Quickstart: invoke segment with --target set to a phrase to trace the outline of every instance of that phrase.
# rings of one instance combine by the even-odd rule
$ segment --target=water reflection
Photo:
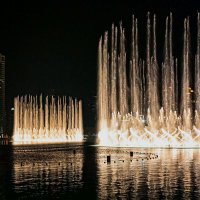
[[[200,195],[200,149],[166,149],[156,150],[151,149],[151,153],[155,152],[159,153],[159,159],[141,159],[137,161],[136,159],[131,161],[128,154],[121,155],[118,151],[110,153],[113,160],[110,164],[105,162],[103,157],[98,154],[98,192],[99,199],[142,199],[199,199]],[[143,150],[145,152],[149,154],[150,150]],[[120,159],[125,161],[120,163]]]
[[[9,139],[7,138],[4,139],[0,138],[0,145],[8,145],[9,143]]]
[[[17,197],[35,197],[35,198],[48,196],[54,199],[64,196],[70,197],[71,193],[77,192],[82,188],[83,184],[82,180],[83,156],[83,149],[74,147],[72,148],[64,148],[64,145],[63,148],[43,148],[39,149],[39,151],[31,147],[31,149],[24,149],[21,147],[15,148],[13,152],[13,173],[14,190]]]
[[[200,149],[151,149],[107,148],[83,145],[61,144],[63,145],[53,145],[19,146],[0,148],[0,199],[64,199],[157,199],[200,199]],[[110,155],[110,161],[106,158]]]

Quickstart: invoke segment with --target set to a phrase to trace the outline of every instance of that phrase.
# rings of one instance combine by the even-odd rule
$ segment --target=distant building
[[[4,132],[5,134],[5,120],[6,114],[5,97],[5,56],[0,53],[0,135],[1,137]]]

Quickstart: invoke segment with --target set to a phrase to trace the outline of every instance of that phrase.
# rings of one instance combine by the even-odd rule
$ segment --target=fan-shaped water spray
[[[61,98],[61,97],[56,98],[47,96],[45,100],[45,104],[43,104],[43,99],[41,95],[38,102],[37,96],[25,96],[19,97],[19,96],[14,99],[14,131],[13,140],[14,144],[21,143],[44,143],[67,142],[77,142],[83,140],[82,107],[82,101],[77,101],[77,99],[73,100],[70,96],[68,104],[66,97]]]
[[[138,20],[133,15],[132,32],[131,50],[129,62],[127,60],[125,41],[125,30],[120,22],[119,29],[112,24],[111,39],[111,47],[110,45],[108,32],[106,32],[103,38],[100,38],[98,50],[98,125],[99,133],[98,141],[100,145],[128,146],[177,147],[200,147],[200,41],[200,15],[198,12],[197,23],[197,47],[195,59],[195,73],[192,74],[190,59],[191,59],[190,50],[190,29],[189,18],[184,19],[183,48],[183,56],[182,65],[179,66],[177,59],[173,57],[172,38],[172,14],[166,18],[164,45],[164,56],[162,64],[158,64],[157,55],[156,26],[156,17],[154,14],[152,23],[150,13],[147,14],[146,38],[146,59],[142,60],[140,57],[138,34]],[[178,79],[178,71],[182,71],[182,75]],[[194,84],[191,84],[191,76],[195,79]]]

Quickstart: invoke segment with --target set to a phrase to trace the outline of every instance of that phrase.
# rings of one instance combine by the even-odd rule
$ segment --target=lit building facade
[[[5,116],[6,118],[5,109],[5,56],[0,53],[0,134],[1,136],[4,132],[5,134]]]

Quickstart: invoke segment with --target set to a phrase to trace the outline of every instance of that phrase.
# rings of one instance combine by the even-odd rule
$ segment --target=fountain
[[[190,48],[190,22],[189,17],[184,20],[183,49],[183,58],[181,67],[178,64],[178,59],[173,56],[172,39],[172,14],[166,18],[165,27],[164,50],[164,58],[160,65],[157,58],[156,23],[156,17],[154,14],[153,21],[149,13],[147,14],[146,37],[146,59],[140,58],[138,31],[138,20],[133,16],[132,22],[131,47],[130,57],[126,52],[125,39],[125,30],[120,22],[119,27],[112,25],[111,36],[106,32],[100,39],[98,49],[98,145],[115,146],[148,147],[200,147],[200,13],[198,13],[197,20],[197,39],[195,61],[195,72],[192,73],[191,53]],[[178,74],[180,70],[182,73],[180,78]]]
[[[83,133],[82,110],[82,101],[74,100],[70,97],[67,105],[67,97],[62,97],[55,98],[54,96],[50,97],[46,96],[45,103],[43,106],[43,100],[42,94],[38,100],[37,96],[32,96],[28,95],[30,96],[15,97],[14,102],[14,129],[13,142],[14,144],[45,143],[75,142],[79,142],[83,140]]]

